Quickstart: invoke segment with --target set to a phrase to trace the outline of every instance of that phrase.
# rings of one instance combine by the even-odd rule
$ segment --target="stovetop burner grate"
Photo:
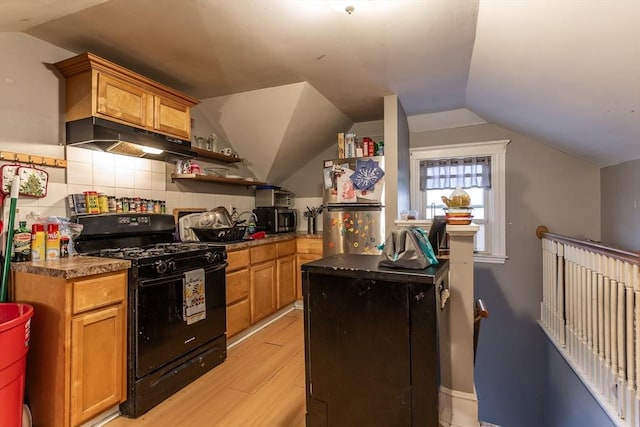
[[[135,247],[113,248],[103,249],[99,251],[99,256],[103,257],[132,259],[159,257],[165,255],[196,254],[209,249],[219,248],[219,245],[213,245],[205,243],[190,243],[176,242],[174,243],[161,243],[148,247]]]

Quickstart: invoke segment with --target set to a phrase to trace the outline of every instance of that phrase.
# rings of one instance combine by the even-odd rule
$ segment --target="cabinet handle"
[[[419,293],[414,297],[416,301],[416,302],[420,301],[425,298],[425,296],[424,292],[421,292]]]
[[[444,310],[448,301],[450,294],[449,286],[446,280],[442,280],[440,283],[439,288],[441,310]]]

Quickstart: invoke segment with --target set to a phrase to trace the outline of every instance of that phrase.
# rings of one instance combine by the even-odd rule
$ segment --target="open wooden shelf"
[[[241,158],[233,156],[229,156],[214,152],[194,147],[191,147],[191,151],[196,152],[199,158],[206,158],[211,159],[222,162],[228,163],[232,163],[241,162],[242,160]]]
[[[266,184],[263,182],[234,178],[223,177],[201,174],[171,174],[172,181],[179,180],[186,180],[208,182],[213,182],[229,184],[242,185],[246,185],[250,186],[255,185],[261,185]]]

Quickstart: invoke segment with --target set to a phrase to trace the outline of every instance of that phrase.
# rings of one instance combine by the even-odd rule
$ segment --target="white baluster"
[[[605,344],[604,348],[605,362],[605,369],[603,373],[603,394],[608,402],[610,400],[610,378],[611,356],[611,347],[610,308],[611,310],[610,301],[611,297],[610,280],[607,276],[603,278],[604,288],[604,334]]]
[[[560,343],[564,345],[566,344],[565,335],[565,301],[564,297],[565,293],[564,270],[564,249],[563,245],[559,244],[557,246],[557,274],[554,278],[559,285],[558,290],[558,297],[559,311],[557,316],[559,323]]]
[[[605,353],[606,344],[604,320],[605,316],[605,299],[604,278],[602,274],[598,274],[598,280],[597,284],[598,292],[598,308],[599,306],[598,315],[598,343],[599,363],[598,368],[597,383],[601,394],[604,394],[604,379],[603,375],[606,362]],[[601,256],[597,255],[600,261]]]

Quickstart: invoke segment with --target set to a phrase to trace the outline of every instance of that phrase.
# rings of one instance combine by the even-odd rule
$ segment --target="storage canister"
[[[45,238],[44,225],[40,223],[32,224],[31,241],[31,261],[45,261]]]
[[[69,243],[70,239],[67,237],[61,237],[60,240],[60,256],[61,258],[65,258],[69,256]]]
[[[108,213],[109,211],[108,199],[107,195],[103,193],[99,193],[98,196],[99,213]]]
[[[108,212],[111,213],[116,213],[117,211],[117,206],[116,197],[114,196],[108,196]]]
[[[97,192],[93,191],[84,192],[86,203],[87,214],[99,214],[100,211]]]
[[[60,258],[60,236],[58,224],[54,223],[47,224],[47,233],[45,246],[46,252],[45,258],[48,260],[56,259]]]
[[[19,262],[22,261],[28,261],[30,258],[30,254],[31,234],[28,228],[27,229],[26,221],[19,221],[19,227],[15,230],[13,238],[13,255],[12,260]]]

